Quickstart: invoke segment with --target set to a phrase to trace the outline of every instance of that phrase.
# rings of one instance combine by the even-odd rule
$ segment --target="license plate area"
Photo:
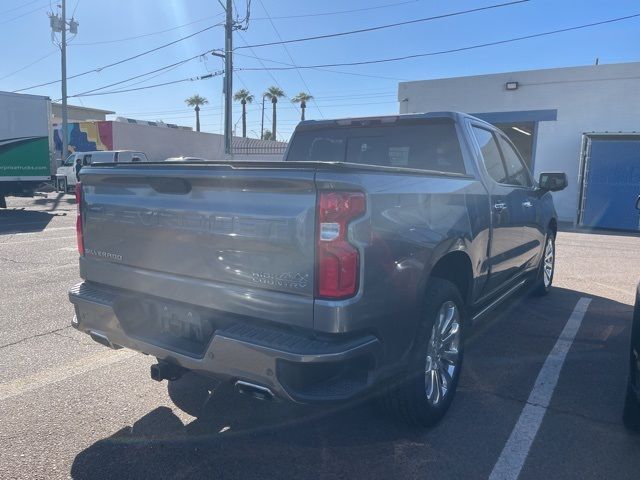
[[[216,330],[233,323],[234,319],[226,316],[217,311],[148,296],[136,295],[119,301],[113,308],[122,328],[130,336],[137,339],[163,348],[170,351],[197,358],[202,358]]]

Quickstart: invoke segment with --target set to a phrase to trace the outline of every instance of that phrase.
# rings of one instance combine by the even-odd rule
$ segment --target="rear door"
[[[153,168],[142,163],[90,168],[83,179],[85,206],[85,257],[81,261],[83,276],[89,280],[143,293],[242,315],[249,315],[311,328],[313,324],[315,221],[316,196],[313,169],[251,168],[220,166],[186,167],[182,165]]]
[[[472,128],[485,172],[486,181],[490,196],[490,204],[492,219],[492,231],[489,249],[489,278],[485,286],[485,292],[489,294],[509,282],[518,273],[520,266],[520,259],[523,253],[523,237],[522,232],[524,221],[522,213],[522,202],[520,193],[511,185],[507,185],[507,173],[496,136],[492,130],[483,126],[474,124]]]

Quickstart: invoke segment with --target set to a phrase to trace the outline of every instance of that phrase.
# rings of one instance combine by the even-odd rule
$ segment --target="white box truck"
[[[51,111],[50,101],[49,97],[4,92],[0,92],[0,208],[6,208],[5,195],[12,195],[23,196],[33,194],[36,188],[44,182],[51,180],[51,163],[52,139],[49,123]]]

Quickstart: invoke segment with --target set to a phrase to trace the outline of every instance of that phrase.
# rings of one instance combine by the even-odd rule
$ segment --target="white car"
[[[61,166],[57,169],[56,176],[56,190],[60,192],[66,192],[76,185],[77,181],[75,166],[77,159],[81,159],[82,165],[90,165],[93,163],[118,163],[141,162],[149,162],[146,156],[143,152],[123,150],[117,151],[105,151],[77,152],[70,154]]]

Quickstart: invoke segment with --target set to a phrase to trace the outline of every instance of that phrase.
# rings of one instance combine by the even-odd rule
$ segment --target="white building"
[[[401,113],[410,113],[452,110],[470,113],[498,126],[512,139],[536,175],[543,171],[565,171],[569,179],[569,187],[564,191],[555,194],[556,206],[560,220],[576,222],[582,183],[580,178],[582,134],[586,132],[640,132],[640,62],[526,71],[443,79],[405,82],[399,84],[398,95]],[[640,171],[640,154],[625,181],[625,187],[636,180]]]

